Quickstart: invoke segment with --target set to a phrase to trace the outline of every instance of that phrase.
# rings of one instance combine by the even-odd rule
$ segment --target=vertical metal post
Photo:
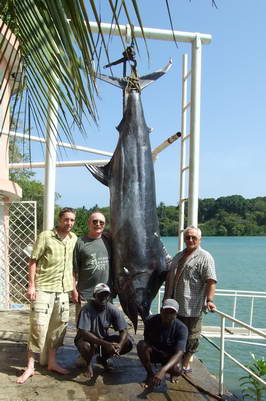
[[[251,299],[251,303],[250,318],[249,325],[252,326],[253,324],[253,319],[254,303],[254,297],[253,295]],[[251,333],[251,332],[250,329],[248,334],[250,337]]]
[[[233,318],[236,318],[236,314],[237,302],[237,292],[235,292],[234,300],[233,311]],[[235,327],[235,322],[232,322],[232,327]]]
[[[180,167],[180,183],[179,206],[179,214],[178,237],[178,249],[179,251],[183,249],[183,241],[184,243],[183,236],[184,224],[185,202],[185,173],[184,168],[185,170],[186,156],[186,140],[185,138],[187,130],[187,84],[188,62],[188,55],[184,53],[182,63],[182,103],[181,126],[181,144]]]
[[[57,131],[56,131],[58,122],[56,112],[58,108],[58,103],[54,96],[50,92],[50,104],[48,112],[47,120],[46,139],[46,153],[45,176],[45,184],[44,203],[43,226],[44,230],[52,229],[54,225],[54,217],[55,195],[56,169],[56,151]]]
[[[223,395],[224,389],[224,342],[225,324],[225,319],[222,315],[221,320],[221,325],[220,344],[220,361],[219,380],[219,394],[222,395]]]
[[[191,106],[190,127],[191,131],[190,146],[190,154],[189,187],[188,219],[188,224],[191,225],[197,226],[198,222],[198,208],[199,186],[199,155],[200,123],[201,77],[201,64],[202,46],[200,37],[197,34],[196,37],[192,44],[192,66],[191,89]]]

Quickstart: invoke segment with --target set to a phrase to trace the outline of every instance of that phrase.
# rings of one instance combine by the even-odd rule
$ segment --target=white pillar
[[[191,93],[191,106],[190,127],[191,131],[190,146],[189,192],[188,215],[188,225],[193,225],[197,227],[198,221],[198,208],[199,186],[199,153],[200,149],[199,145],[200,133],[200,117],[201,83],[201,60],[202,46],[200,37],[196,35],[196,39],[192,42],[192,60]]]
[[[43,217],[43,229],[45,230],[52,229],[54,225],[54,217],[55,195],[56,169],[56,153],[57,131],[58,120],[57,117],[56,112],[58,108],[58,104],[56,100],[50,92],[51,104],[48,111],[47,121],[46,138],[46,156],[45,179],[44,206]]]

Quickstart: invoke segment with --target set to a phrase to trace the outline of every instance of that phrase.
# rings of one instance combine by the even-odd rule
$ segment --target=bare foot
[[[88,378],[89,380],[92,379],[93,375],[93,370],[91,365],[88,365],[88,369],[84,372],[84,376]]]
[[[34,368],[27,368],[21,376],[20,375],[16,381],[16,383],[21,384],[25,383],[28,379],[30,377],[34,375],[35,373],[35,372]]]
[[[61,367],[56,363],[51,365],[48,364],[48,369],[49,371],[53,371],[64,375],[70,373],[70,371]]]
[[[180,378],[180,376],[183,372],[182,366],[179,365],[181,364],[178,364],[176,365],[171,369],[169,373],[170,373],[170,381],[173,383],[177,383]]]
[[[153,379],[154,375],[153,374],[149,375],[151,374],[148,374],[144,382],[140,384],[142,385],[141,386],[145,389],[152,389],[154,387],[153,383]]]
[[[170,375],[170,379],[171,383],[177,383],[179,381],[180,377],[180,375]]]

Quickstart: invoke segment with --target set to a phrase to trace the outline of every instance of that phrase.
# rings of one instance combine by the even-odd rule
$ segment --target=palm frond
[[[23,78],[19,86],[19,91],[14,96],[15,114],[17,111],[16,107],[25,102],[30,102],[31,106],[29,110],[39,113],[35,117],[45,121],[49,107],[53,108],[58,117],[60,127],[70,140],[71,139],[70,118],[82,130],[82,121],[84,114],[90,117],[93,121],[97,122],[97,115],[95,99],[97,92],[95,84],[94,64],[97,69],[100,62],[101,50],[104,49],[105,56],[109,60],[108,46],[100,27],[101,21],[101,16],[93,0],[88,1],[86,7],[83,0],[2,0],[0,4],[0,12],[5,24],[0,22],[0,39],[1,57],[7,61],[7,67],[0,83],[3,97],[8,88],[3,84],[5,77],[10,82],[11,76],[16,77],[21,71]],[[15,58],[7,54],[6,48],[11,30],[15,33],[18,44],[16,59],[20,58],[22,62],[17,64],[17,71],[11,68]],[[119,25],[120,13],[122,9],[127,18],[130,18],[126,3],[121,1],[114,4],[109,0],[109,6],[113,20]],[[99,27],[99,35],[92,34],[89,23],[90,18],[95,20]],[[137,3],[132,0],[133,9],[137,16],[137,20],[141,22]],[[51,94],[58,103],[58,111],[50,101]],[[121,34],[121,42],[125,49],[124,41]],[[131,19],[127,22],[131,24]]]
[[[27,102],[31,105],[25,108],[31,112],[35,109],[35,117],[31,122],[40,118],[45,121],[50,107],[58,117],[59,129],[72,141],[70,128],[73,123],[82,131],[84,114],[97,123],[96,96],[95,73],[98,69],[103,55],[110,62],[108,46],[110,37],[106,40],[101,29],[101,2],[92,0],[20,0],[1,0],[0,5],[0,32],[0,64],[3,57],[7,63],[6,70],[0,79],[1,96],[3,97],[8,90],[4,80],[13,81],[12,92],[14,96],[14,113],[21,109],[21,104]],[[140,26],[147,50],[141,14],[141,2],[137,0],[105,0],[104,4],[105,10],[109,10],[111,22],[117,24],[120,34],[122,51],[127,47],[119,27],[122,20],[131,26],[135,20]],[[18,46],[9,54],[7,50],[10,37],[10,31],[14,33]],[[93,33],[89,23],[90,19],[96,21],[98,28],[98,34]],[[171,27],[173,28],[168,0],[162,0],[161,5],[167,7]],[[51,96],[58,102],[58,110],[51,101]],[[132,29],[132,40],[138,50],[137,42],[134,37],[134,33]],[[14,80],[19,76],[24,77],[19,84]],[[212,5],[216,6],[215,0],[210,0]],[[30,128],[25,124],[26,130]]]

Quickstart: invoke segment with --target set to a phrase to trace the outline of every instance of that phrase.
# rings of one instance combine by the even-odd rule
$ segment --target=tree
[[[35,174],[34,172],[29,169],[9,169],[9,176],[10,180],[17,183],[22,189],[22,201],[37,201],[37,230],[39,233],[42,229],[43,215],[44,185],[42,183],[33,179]],[[21,151],[21,145],[23,145],[22,141],[14,137],[9,137],[9,151],[10,161],[15,162],[20,162],[25,161],[25,152],[24,155]],[[57,199],[61,196],[57,192],[56,199]],[[55,205],[56,209],[59,207]]]

